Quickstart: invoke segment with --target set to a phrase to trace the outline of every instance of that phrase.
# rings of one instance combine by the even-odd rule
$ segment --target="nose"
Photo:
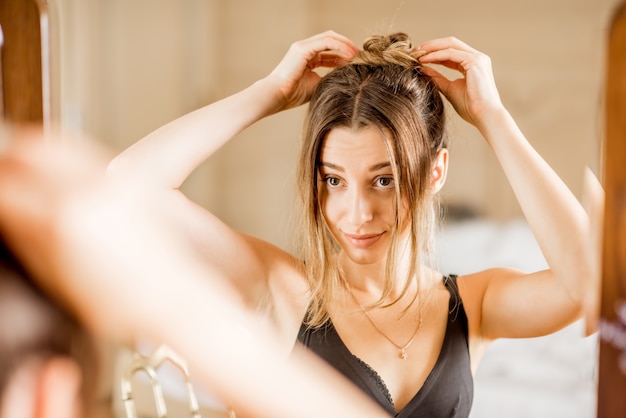
[[[367,191],[359,188],[354,188],[348,192],[347,211],[349,222],[355,227],[360,227],[368,222],[372,221],[374,212],[374,203],[372,198],[368,195]]]

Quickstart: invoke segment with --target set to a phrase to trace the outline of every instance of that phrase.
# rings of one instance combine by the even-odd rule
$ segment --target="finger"
[[[292,44],[292,49],[298,51],[305,56],[309,60],[314,59],[317,54],[329,51],[335,51],[346,58],[350,58],[358,52],[358,49],[354,43],[347,38],[332,31],[328,31]]]
[[[462,50],[449,48],[426,53],[419,59],[421,63],[429,63],[441,65],[460,72],[464,74],[472,68],[477,59],[476,53],[466,51]]]
[[[334,47],[327,49],[330,50],[335,50],[340,51],[347,56],[352,56],[358,52],[359,50],[358,46],[351,40],[347,37],[343,35],[337,33],[331,30],[330,30],[314,36],[314,38],[326,39],[333,43]]]
[[[425,52],[426,53],[446,49],[455,49],[464,51],[469,52],[479,52],[464,42],[455,37],[447,37],[443,38],[440,38],[427,41],[418,46],[417,49]]]
[[[463,66],[456,62],[452,61],[441,61],[439,62],[435,61],[433,62],[424,62],[421,64],[436,64],[447,68],[458,72],[462,74],[466,72]]]
[[[333,68],[341,66],[346,64],[350,61],[343,56],[332,53],[320,53],[313,59],[309,61],[309,68],[313,69],[318,67]]]

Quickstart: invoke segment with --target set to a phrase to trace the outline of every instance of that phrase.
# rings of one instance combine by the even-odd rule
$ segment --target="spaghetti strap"
[[[465,317],[465,312],[462,305],[462,300],[459,291],[457,281],[458,275],[451,274],[443,277],[443,281],[446,288],[450,292],[449,312],[449,316],[451,321],[456,321],[457,317],[461,313],[463,317],[463,322],[468,321]]]

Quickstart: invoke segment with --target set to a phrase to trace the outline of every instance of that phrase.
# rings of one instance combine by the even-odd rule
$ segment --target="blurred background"
[[[391,1],[375,0],[255,1],[233,0],[53,0],[53,10],[60,22],[58,76],[59,88],[57,113],[67,127],[81,129],[97,137],[119,151],[175,117],[239,90],[267,74],[282,57],[292,42],[331,28],[360,44],[369,34],[406,31],[417,44],[431,38],[453,35],[491,56],[502,99],[531,142],[576,193],[580,196],[584,166],[598,168],[605,29],[617,0],[536,0],[514,1],[488,0]],[[289,247],[288,235],[295,170],[303,108],[270,117],[246,131],[210,159],[185,185],[188,194],[235,227],[271,241],[283,247]],[[519,217],[520,210],[504,177],[476,130],[458,119],[450,112],[451,168],[444,194],[445,202],[494,219],[504,220]]]
[[[530,141],[580,198],[585,166],[600,173],[604,63],[606,28],[618,0],[437,0],[299,0],[293,1],[191,0],[49,0],[50,16],[59,31],[53,32],[52,65],[53,117],[67,128],[89,133],[119,152],[163,124],[190,111],[242,89],[271,71],[292,42],[331,28],[359,43],[374,33],[407,32],[417,44],[427,39],[453,35],[491,56],[501,98]],[[235,138],[200,167],[184,185],[185,193],[234,227],[290,250],[291,211],[294,194],[296,156],[298,152],[304,108],[299,108],[265,119]],[[451,167],[442,202],[450,208],[450,221],[439,240],[443,270],[460,273],[495,265],[509,265],[530,270],[545,264],[500,168],[476,130],[450,113]],[[477,373],[474,417],[594,417],[595,340],[581,338],[580,323],[553,336],[525,341],[498,341],[488,352]],[[471,215],[461,223],[454,214]]]

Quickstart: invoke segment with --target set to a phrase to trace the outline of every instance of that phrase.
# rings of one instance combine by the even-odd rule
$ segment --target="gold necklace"
[[[359,307],[368,320],[375,329],[378,332],[386,339],[396,347],[400,350],[399,357],[403,360],[407,359],[408,355],[406,351],[415,339],[422,325],[423,319],[421,311],[421,303],[419,309],[419,321],[417,326],[412,336],[407,343],[403,345],[399,345],[388,336],[382,330],[370,316],[367,311],[359,302],[354,295],[350,286],[349,292],[354,301]],[[418,296],[418,304],[419,302],[419,294]]]

